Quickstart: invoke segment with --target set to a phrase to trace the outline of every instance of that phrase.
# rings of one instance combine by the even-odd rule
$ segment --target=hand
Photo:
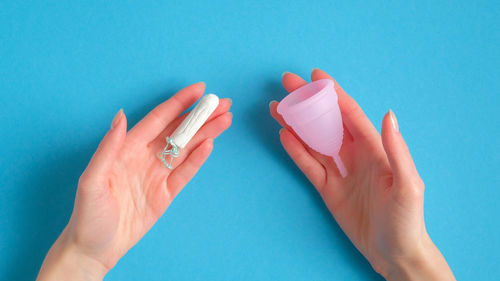
[[[127,123],[125,115],[121,109],[115,117],[110,129],[102,141],[79,181],[73,213],[67,226],[48,254],[39,275],[39,280],[54,280],[77,279],[77,272],[92,279],[101,279],[131,247],[135,245],[165,211],[175,197],[196,173],[212,151],[213,140],[231,125],[232,115],[229,111],[232,100],[222,98],[217,108],[205,124],[182,151],[180,156],[173,161],[173,170],[166,169],[156,155],[166,146],[165,138],[170,135],[185,117],[179,115],[197,101],[204,93],[205,83],[196,83],[181,90],[171,98],[158,106],[127,133]],[[63,277],[64,269],[73,275]],[[73,266],[75,270],[67,269]]]
[[[386,114],[382,123],[382,135],[380,135],[355,101],[345,93],[341,87],[334,81],[344,125],[344,137],[340,155],[348,171],[346,179],[341,177],[332,159],[314,151],[302,142],[276,111],[278,103],[274,101],[270,103],[270,114],[285,128],[280,131],[280,137],[283,147],[321,195],[326,205],[342,229],[357,248],[369,261],[374,269],[389,280],[455,280],[446,262],[427,234],[423,214],[424,184],[419,176],[407,147],[399,130],[396,118],[391,110]],[[305,80],[294,74],[286,72],[282,78],[284,88],[290,92],[306,84]],[[323,79],[334,79],[320,69],[313,69],[311,76],[312,81]]]

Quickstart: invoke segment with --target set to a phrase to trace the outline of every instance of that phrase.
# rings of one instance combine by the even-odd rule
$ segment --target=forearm
[[[108,270],[107,268],[97,261],[79,252],[77,248],[67,237],[65,229],[61,235],[50,249],[43,263],[36,281],[47,281],[56,280],[60,281],[71,280],[83,280],[88,281],[103,280],[104,277]]]
[[[425,244],[417,255],[413,257],[396,261],[394,263],[390,270],[385,278],[389,281],[408,281],[427,280],[452,281],[456,280],[449,266],[441,253],[431,240],[429,237]]]

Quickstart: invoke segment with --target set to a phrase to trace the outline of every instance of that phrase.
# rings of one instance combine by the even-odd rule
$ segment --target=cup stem
[[[347,176],[347,171],[339,155],[338,154],[334,156],[333,155],[333,159],[339,171],[341,176],[344,178]]]

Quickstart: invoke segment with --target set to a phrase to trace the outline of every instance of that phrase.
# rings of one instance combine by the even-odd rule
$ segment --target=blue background
[[[304,1],[269,1],[1,1],[0,6],[0,189],[0,280],[34,280],[45,254],[66,223],[71,213],[78,178],[118,109],[123,107],[132,125],[157,104],[191,82],[206,81],[209,91],[233,99],[234,124],[217,142],[214,152],[202,170],[174,202],[155,226],[118,264],[106,278],[111,280],[381,280],[343,234],[310,184],[290,160],[279,143],[278,126],[268,115],[268,102],[286,95],[280,84],[280,74],[287,70],[308,77],[311,67],[319,67],[329,72],[359,103],[378,129],[384,113],[391,107],[398,117],[400,126],[426,185],[425,211],[428,231],[445,256],[459,280],[492,280],[500,277],[499,208],[500,189],[499,124],[499,1]]]

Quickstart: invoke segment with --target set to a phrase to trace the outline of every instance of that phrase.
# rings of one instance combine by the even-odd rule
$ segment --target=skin
[[[216,110],[174,161],[172,170],[166,169],[155,155],[165,147],[165,137],[171,134],[185,116],[178,116],[197,101],[204,93],[205,83],[196,83],[181,90],[171,98],[158,106],[128,132],[125,114],[120,110],[113,120],[111,128],[103,139],[79,181],[73,213],[68,224],[45,258],[37,280],[102,280],[105,275],[130,248],[136,244],[166,210],[174,198],[196,173],[212,151],[214,139],[230,126],[232,119],[230,111],[231,100],[222,98]]]
[[[175,159],[173,170],[167,170],[155,156],[165,145],[165,137],[171,134],[185,116],[178,116],[198,100],[204,92],[205,83],[196,83],[183,89],[171,98],[158,106],[127,133],[126,115],[120,110],[113,120],[111,128],[103,139],[79,181],[73,214],[63,232],[51,248],[43,263],[37,280],[102,280],[106,274],[130,248],[134,246],[166,210],[175,197],[196,173],[212,151],[214,139],[230,126],[232,118],[230,111],[231,100],[221,99],[220,104],[207,122],[183,150],[181,156]],[[430,238],[425,228],[423,212],[424,185],[418,174],[406,145],[399,131],[396,118],[391,110],[383,119],[381,136],[354,100],[345,93],[335,81],[335,86],[344,123],[344,139],[340,153],[349,175],[343,179],[332,160],[308,148],[294,133],[276,111],[277,102],[270,102],[270,114],[284,127],[280,132],[280,138],[284,148],[320,193],[326,205],[343,230],[357,248],[369,261],[375,270],[389,280],[456,280],[445,260]],[[285,73],[282,78],[285,89],[290,92],[305,84],[305,80],[292,73]],[[333,79],[321,70],[315,68],[310,76],[313,81],[320,79]]]
[[[424,184],[417,172],[411,156],[402,136],[394,113],[390,110],[383,118],[381,135],[375,128],[354,100],[326,73],[319,69],[313,69],[310,80],[329,79],[334,81],[344,125],[344,138],[340,153],[348,172],[347,178],[341,177],[333,160],[312,150],[300,140],[276,110],[278,104],[275,100],[270,103],[270,113],[283,127],[279,134],[283,146],[293,160],[319,192],[329,210],[342,229],[356,247],[368,260],[374,269],[388,280],[456,280],[445,260],[430,238],[425,227],[423,207],[424,197]],[[308,83],[296,74],[285,72],[282,77],[282,82],[285,89],[290,92]]]

